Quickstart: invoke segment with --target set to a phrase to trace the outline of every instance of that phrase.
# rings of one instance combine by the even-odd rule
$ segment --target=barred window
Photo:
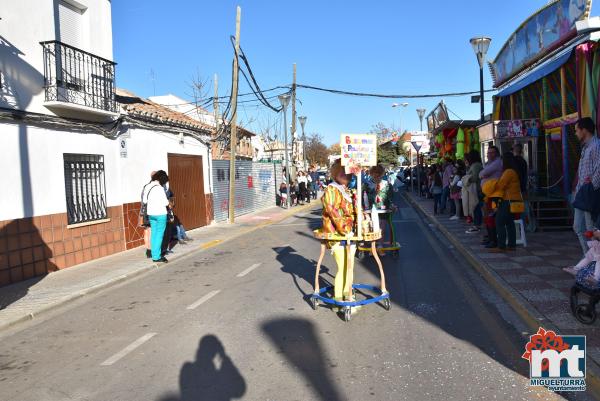
[[[65,179],[65,184],[68,224],[74,224],[99,220],[107,218],[106,194],[104,164],[104,160],[103,155],[75,154],[63,154]]]

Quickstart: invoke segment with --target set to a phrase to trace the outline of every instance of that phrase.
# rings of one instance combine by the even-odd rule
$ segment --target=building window
[[[77,154],[63,154],[64,164],[65,184],[68,224],[74,224],[99,220],[107,218],[107,213],[104,159],[102,155]]]

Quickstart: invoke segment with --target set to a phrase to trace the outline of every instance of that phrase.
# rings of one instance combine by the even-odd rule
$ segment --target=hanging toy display
[[[456,159],[464,159],[465,149],[465,134],[463,129],[459,127],[458,132],[456,138],[456,154],[455,152]]]

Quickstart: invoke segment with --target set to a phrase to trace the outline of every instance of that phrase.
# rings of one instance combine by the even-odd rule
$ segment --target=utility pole
[[[296,160],[298,151],[297,147],[296,134],[296,117],[297,119],[296,112],[296,62],[293,65],[293,72],[292,95],[291,99],[292,111],[292,125],[291,129],[292,139],[292,157],[294,162],[293,165],[294,167]],[[296,159],[294,156],[294,149],[296,149]]]
[[[229,223],[232,224],[235,222],[235,172],[235,155],[237,143],[237,106],[238,84],[238,76],[239,64],[238,56],[240,45],[240,35],[241,13],[241,9],[238,5],[237,9],[236,22],[235,49],[232,88],[232,108],[233,112],[231,124],[230,143],[230,163],[229,202]]]
[[[215,122],[216,135],[217,134],[218,134],[220,126],[219,104],[218,89],[218,78],[217,74],[214,74],[214,88],[213,107]]]

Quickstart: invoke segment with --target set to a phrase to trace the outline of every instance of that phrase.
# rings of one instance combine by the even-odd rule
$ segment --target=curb
[[[426,217],[452,244],[455,248],[486,281],[513,309],[526,324],[532,332],[537,332],[538,328],[542,326],[550,330],[559,332],[558,328],[539,313],[524,297],[511,287],[507,285],[499,275],[494,271],[487,267],[467,250],[438,220],[433,217],[419,204],[410,196],[404,193],[400,195],[422,215]],[[587,379],[586,377],[587,384],[586,393],[590,393],[595,399],[600,399],[600,367],[597,362],[589,357],[586,369]],[[590,367],[590,361],[594,364]]]
[[[67,296],[53,303],[41,307],[35,311],[7,321],[0,322],[0,333],[20,324],[45,315],[85,296],[95,294],[115,286],[129,281],[160,267],[155,262],[141,267],[135,270],[112,279],[77,292]],[[251,232],[280,222],[299,212],[303,212],[318,203],[309,204],[287,210],[284,214],[277,218],[240,231],[229,236],[224,239],[209,241],[202,244],[196,249],[192,250],[187,253],[172,259],[173,262],[184,259],[190,256],[224,243]],[[162,266],[160,268],[165,268],[169,266]]]

